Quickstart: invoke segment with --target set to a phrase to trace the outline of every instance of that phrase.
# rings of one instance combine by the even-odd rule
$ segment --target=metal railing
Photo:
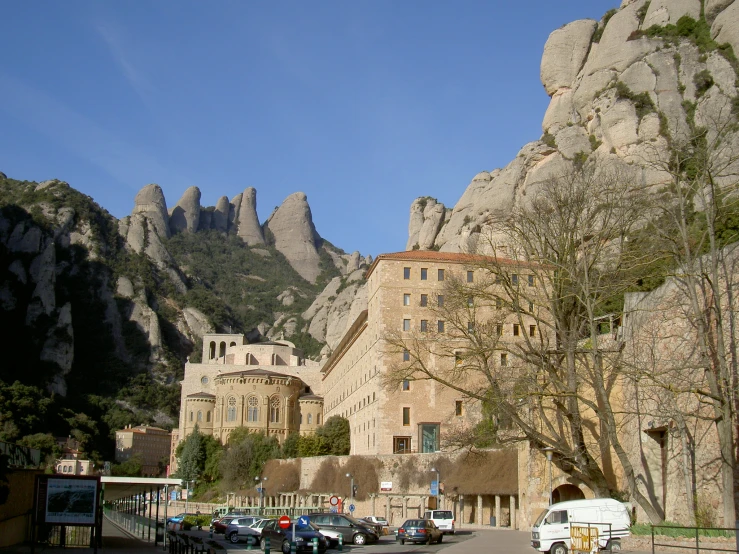
[[[165,522],[150,518],[143,515],[133,514],[118,511],[105,507],[103,512],[107,518],[131,534],[145,541],[152,542],[161,542],[164,537]]]
[[[724,532],[727,538],[735,537],[736,528],[714,528],[683,526],[664,525],[651,525],[651,532],[652,554],[655,554],[655,547],[667,547],[671,548],[692,550],[697,554],[701,552],[739,552],[736,545],[731,548],[722,548],[714,542],[707,543],[701,542],[701,538],[705,539],[709,537],[708,533],[701,534],[701,531],[714,532]],[[692,536],[675,534],[669,536],[678,540],[682,539],[686,542],[694,540],[694,543],[689,545],[678,545],[673,542],[669,543],[657,543],[654,539],[664,535],[656,534],[654,529],[670,529],[679,531],[690,531]]]
[[[51,546],[66,547],[83,547],[87,548],[92,546],[93,531],[93,527],[85,527],[47,524],[39,526],[38,542]]]

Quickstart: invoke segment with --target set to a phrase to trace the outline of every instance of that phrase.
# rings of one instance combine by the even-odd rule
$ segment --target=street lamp
[[[264,508],[264,482],[269,478],[259,476],[254,478],[255,482],[257,482],[257,489],[260,494],[260,515],[262,515]]]
[[[350,473],[346,473],[346,477],[350,478],[351,480],[350,499],[352,504],[353,504],[354,496],[354,478],[352,474]]]
[[[197,481],[195,480],[186,480],[185,482],[184,480],[186,493],[185,501],[186,499],[185,508],[185,513],[188,513],[188,504],[190,493],[190,489],[189,487],[190,483],[194,483],[193,484]]]
[[[437,484],[436,489],[437,494],[436,495],[436,509],[441,509],[440,500],[440,472],[438,469],[432,468],[430,470],[431,472],[435,472],[437,477],[436,484]]]
[[[552,465],[553,453],[555,449],[552,447],[548,447],[543,449],[543,451],[546,455],[546,457],[549,463],[549,505],[553,505],[553,500],[552,477]]]

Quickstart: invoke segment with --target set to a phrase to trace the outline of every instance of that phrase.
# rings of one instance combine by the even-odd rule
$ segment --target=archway
[[[552,499],[553,503],[564,502],[562,501],[585,499],[585,496],[582,490],[576,486],[571,484],[562,484],[552,491]]]

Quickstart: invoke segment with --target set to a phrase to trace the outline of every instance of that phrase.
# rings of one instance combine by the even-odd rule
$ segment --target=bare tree
[[[438,340],[393,333],[386,337],[393,352],[409,351],[409,361],[397,363],[387,376],[391,386],[404,379],[431,379],[454,389],[482,405],[482,411],[493,415],[493,424],[488,426],[499,442],[526,439],[536,448],[553,448],[554,462],[564,471],[588,485],[599,497],[619,494],[610,452],[615,452],[628,482],[629,492],[655,523],[662,518],[652,502],[639,491],[636,472],[619,439],[620,418],[611,395],[624,370],[620,345],[610,334],[601,334],[603,317],[631,284],[633,273],[647,264],[647,257],[627,247],[626,240],[636,227],[644,226],[648,208],[644,192],[633,186],[633,176],[595,162],[544,183],[526,195],[530,202],[515,209],[506,220],[492,222],[486,246],[492,256],[472,262],[487,278],[468,283],[450,279],[446,295],[455,301],[443,304],[445,320],[453,323]],[[500,322],[511,320],[519,327],[519,336],[510,339],[500,335]],[[436,363],[439,356],[455,359],[454,365]]]

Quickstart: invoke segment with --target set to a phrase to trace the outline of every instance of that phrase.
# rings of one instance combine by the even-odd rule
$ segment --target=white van
[[[557,503],[550,506],[542,512],[533,525],[531,537],[531,546],[539,551],[555,554],[565,554],[571,549],[570,526],[598,527],[599,545],[601,549],[621,550],[620,539],[629,536],[630,516],[628,509],[624,504],[616,500],[608,498],[576,500]]]
[[[443,534],[455,534],[455,520],[452,511],[448,510],[427,510],[424,514],[424,519],[433,521],[437,527],[441,530]]]

